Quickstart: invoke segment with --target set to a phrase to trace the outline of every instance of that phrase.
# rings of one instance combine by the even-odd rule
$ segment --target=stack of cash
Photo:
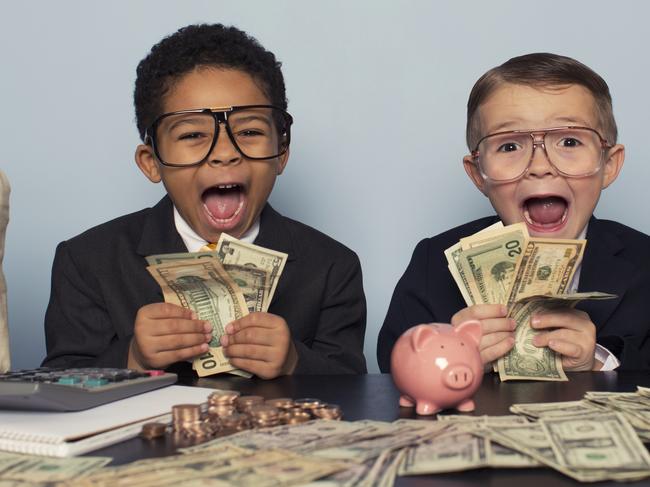
[[[223,372],[228,372],[247,376],[251,375],[233,367],[223,353],[220,340],[228,323],[256,311],[267,312],[287,259],[287,254],[243,242],[222,233],[214,251],[202,252],[153,255],[147,257],[148,270],[161,287],[165,301],[196,311],[199,319],[209,321],[213,328],[209,351],[194,360],[193,366],[199,376],[205,376]]]
[[[516,320],[515,344],[512,350],[494,365],[502,380],[541,380],[550,381],[567,380],[560,357],[547,347],[538,348],[532,345],[532,340],[537,332],[530,327],[530,317],[537,311],[559,308],[574,307],[579,301],[587,299],[609,299],[616,296],[598,292],[567,294],[568,289],[580,264],[587,240],[574,240],[539,238],[530,238],[525,224],[521,223],[505,226],[500,222],[462,240],[445,251],[449,269],[467,305],[482,304],[504,304],[508,306],[508,316]]]

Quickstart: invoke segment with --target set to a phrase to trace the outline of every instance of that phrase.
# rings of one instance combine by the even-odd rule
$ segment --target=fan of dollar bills
[[[288,256],[283,253],[240,241],[222,232],[215,251],[153,255],[147,257],[148,270],[161,287],[165,301],[196,311],[199,319],[209,321],[212,325],[212,337],[208,352],[194,359],[193,366],[199,376],[205,376],[223,372],[250,377],[249,373],[233,367],[223,353],[220,340],[228,323],[256,311],[267,312]]]
[[[26,487],[46,485],[101,487],[128,486],[275,486],[309,485],[335,487],[391,487],[397,476],[429,475],[483,468],[551,468],[579,482],[642,480],[650,477],[650,457],[641,440],[650,441],[650,389],[639,386],[636,392],[587,392],[582,400],[566,402],[515,404],[509,409],[518,416],[439,415],[435,421],[399,419],[391,423],[370,420],[350,421],[319,420],[264,428],[252,428],[182,449],[181,453],[166,457],[142,459],[125,465],[105,466],[112,459],[105,457],[48,458],[0,452],[0,469],[1,485]],[[440,482],[464,483],[459,478]]]
[[[567,293],[577,270],[580,265],[586,244],[584,239],[531,238],[524,223],[518,223],[506,226],[499,222],[471,236],[464,238],[445,251],[450,271],[467,305],[482,304],[507,304],[510,316],[517,322],[514,348],[494,365],[502,380],[542,380],[549,381],[568,380],[562,368],[561,357],[547,347],[538,348],[530,344],[537,331],[530,327],[530,317],[539,310],[573,307],[580,301],[588,299],[609,299],[617,296],[599,292]]]

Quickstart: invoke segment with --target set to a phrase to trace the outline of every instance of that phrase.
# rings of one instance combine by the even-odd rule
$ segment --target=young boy
[[[285,374],[364,373],[366,369],[363,348],[366,313],[360,264],[356,254],[320,232],[280,215],[266,202],[276,179],[288,164],[291,117],[288,112],[283,76],[275,56],[238,28],[215,25],[189,25],[161,41],[138,66],[134,96],[137,124],[143,144],[137,147],[135,157],[138,167],[151,182],[164,184],[168,194],[155,206],[105,223],[58,245],[53,266],[51,296],[45,319],[47,355],[42,365],[71,367],[92,366],[162,369],[170,367],[179,372],[188,371],[191,359],[207,351],[211,326],[186,309],[164,302],[160,287],[147,271],[146,255],[197,251],[204,245],[217,242],[222,232],[289,255],[268,313],[252,313],[228,325],[221,342],[232,365],[266,379]]]
[[[506,318],[506,306],[482,304],[466,307],[447,267],[444,250],[463,237],[473,234],[500,219],[506,225],[524,221],[531,236],[570,239],[587,237],[587,245],[581,267],[570,290],[610,292],[619,296],[614,300],[582,303],[577,308],[539,314],[531,319],[531,327],[544,331],[533,340],[536,347],[547,346],[561,355],[565,371],[606,370],[619,366],[628,369],[650,369],[650,237],[616,222],[596,219],[593,215],[601,191],[615,180],[623,165],[624,147],[616,143],[617,133],[608,86],[602,78],[588,67],[570,58],[551,54],[530,54],[511,59],[483,75],[474,86],[468,101],[467,141],[471,154],[464,157],[463,164],[471,180],[490,201],[498,216],[479,219],[420,242],[405,273],[397,285],[378,340],[378,361],[382,371],[389,372],[391,350],[398,337],[408,328],[421,323],[438,322],[457,324],[472,317],[481,320],[484,334],[479,347],[485,365],[506,354],[514,344],[514,321]]]

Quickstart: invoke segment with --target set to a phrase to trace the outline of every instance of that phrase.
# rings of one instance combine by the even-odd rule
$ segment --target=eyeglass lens
[[[182,113],[169,115],[162,119],[156,128],[156,144],[159,157],[166,163],[180,165],[195,164],[204,160],[212,149],[214,137],[229,137],[235,148],[245,157],[255,159],[266,159],[275,157],[286,151],[288,139],[288,126],[284,112],[277,109],[265,107],[240,109],[227,113],[226,123],[229,128],[229,132],[224,126],[220,126],[212,113]]]
[[[571,176],[582,176],[595,173],[600,167],[603,150],[601,140],[597,133],[588,129],[573,128],[549,131],[544,135],[544,145],[548,158],[558,171]],[[482,170],[488,178],[497,181],[515,179],[524,173],[532,159],[535,142],[539,149],[543,150],[539,142],[541,137],[536,135],[534,140],[530,132],[497,134],[486,137],[479,145],[479,162]]]

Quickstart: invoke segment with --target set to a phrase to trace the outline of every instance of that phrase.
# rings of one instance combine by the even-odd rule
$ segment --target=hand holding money
[[[183,338],[176,333],[159,340],[153,351],[174,351],[166,354],[160,366],[170,365],[173,357],[195,358],[193,365],[199,377],[224,372],[248,376],[252,373],[268,378],[293,371],[297,359],[287,324],[282,318],[266,313],[271,302],[287,258],[286,254],[243,242],[222,233],[215,251],[153,255],[147,257],[148,270],[161,287],[165,302],[194,313],[193,318],[209,325],[209,330],[176,321],[173,326],[182,327]],[[144,306],[140,329],[150,330],[150,310]],[[244,370],[237,369],[224,354],[224,346],[232,345],[230,353]],[[135,341],[136,346],[132,348],[134,358],[140,351],[139,342]],[[207,347],[199,341],[201,332],[208,342]],[[243,320],[250,312],[257,317]],[[231,333],[225,328],[231,323]],[[178,315],[178,319],[189,319]]]
[[[527,379],[546,380],[565,380],[564,367],[570,370],[592,370],[594,362],[595,326],[586,314],[572,309],[582,299],[607,299],[613,297],[599,292],[567,294],[584,252],[586,240],[531,238],[524,224],[518,223],[506,227],[495,225],[463,239],[445,251],[450,271],[468,306],[454,315],[452,322],[473,318],[482,321],[484,334],[480,347],[481,356],[485,364],[498,359],[498,369],[501,380]],[[496,305],[506,305],[508,315],[504,315]]]
[[[565,308],[549,312],[542,312],[532,316],[530,324],[533,329],[545,331],[533,337],[532,344],[537,347],[547,347],[562,356],[562,366],[565,370],[578,371],[588,371],[593,370],[595,361],[596,329],[588,314],[583,311],[570,308]]]
[[[297,353],[286,321],[281,317],[270,313],[256,312],[247,315],[227,325],[225,330],[226,334],[222,335],[220,342],[223,347],[224,354],[233,366],[246,370],[262,378],[268,379],[290,374],[294,371],[297,363]]]
[[[190,359],[207,351],[211,335],[212,326],[204,321],[198,320],[196,314],[190,310],[170,303],[153,303],[144,306],[137,312],[134,328],[134,337],[130,345],[128,367],[141,370],[152,369],[162,369],[175,362]]]

